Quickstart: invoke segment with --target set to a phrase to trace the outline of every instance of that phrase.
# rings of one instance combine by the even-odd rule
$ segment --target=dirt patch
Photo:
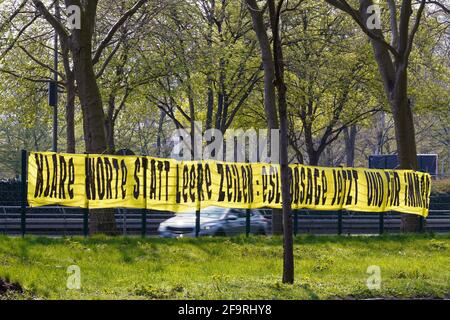
[[[3,296],[7,296],[11,294],[21,294],[24,292],[23,289],[19,283],[12,283],[4,279],[1,279],[0,277],[0,297]]]

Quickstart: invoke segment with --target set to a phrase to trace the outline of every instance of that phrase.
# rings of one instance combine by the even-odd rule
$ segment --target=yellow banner
[[[30,206],[56,205],[71,206],[86,208],[143,208],[178,212],[213,206],[241,208],[281,208],[281,181],[279,165],[259,163],[229,163],[206,160],[202,161],[180,161],[142,156],[89,155],[81,154],[59,154],[48,152],[30,152],[28,158],[28,201]],[[408,170],[380,170],[360,168],[339,168],[317,167],[294,164],[290,166],[290,188],[292,209],[341,210],[368,212],[394,211],[419,215],[426,217],[428,213],[431,184],[430,174]]]

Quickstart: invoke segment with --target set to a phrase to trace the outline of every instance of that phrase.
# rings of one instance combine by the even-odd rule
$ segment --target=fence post
[[[298,210],[295,210],[294,215],[294,236],[297,236],[298,232]]]
[[[126,213],[127,215],[127,209],[125,208],[121,210],[122,212],[122,219],[123,225],[122,223],[123,235],[126,236],[127,234],[127,218]]]
[[[87,200],[87,207],[83,209],[83,233],[84,237],[88,237],[89,235],[89,203]],[[86,157],[89,158],[89,153],[85,152]]]
[[[200,210],[196,210],[196,214],[195,229],[195,237],[198,237],[200,232]]]
[[[419,227],[420,233],[423,233],[424,231],[425,220],[423,216],[420,216],[419,223]]]
[[[203,172],[202,174],[202,164],[198,162],[197,171],[197,178],[198,176],[197,183],[198,203],[196,212],[195,229],[195,237],[198,237],[200,232],[200,221],[201,201],[202,181]]]
[[[5,207],[3,207],[3,212],[5,216],[4,230],[4,234],[7,235],[8,233],[7,225],[8,223],[8,218],[7,213]]]
[[[142,213],[141,228],[141,235],[142,237],[146,237],[147,231],[147,209],[143,208],[145,209],[142,209]]]
[[[21,207],[21,232],[22,236],[25,236],[26,230],[26,221],[27,199],[27,151],[22,149],[21,154]]]
[[[379,233],[381,236],[384,232],[384,212],[381,212],[379,215]]]
[[[66,236],[67,234],[67,226],[66,213],[64,207],[58,207],[58,208],[62,213],[64,225],[63,231],[63,235]]]
[[[250,209],[246,209],[246,236],[248,237],[250,233],[251,229],[251,211]]]
[[[89,233],[89,209],[87,208],[83,208],[83,233],[84,237],[88,237]]]
[[[148,162],[147,158],[143,157],[144,171],[144,181],[143,186],[144,188],[143,193],[145,202],[145,206],[142,210],[141,223],[141,235],[144,239],[145,238],[147,234],[147,195],[146,197],[147,189],[147,174]]]
[[[339,210],[338,213],[338,235],[341,235],[342,233],[342,210]]]

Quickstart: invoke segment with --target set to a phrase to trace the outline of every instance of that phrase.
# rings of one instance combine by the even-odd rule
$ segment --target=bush
[[[431,191],[433,195],[445,194],[449,194],[450,196],[450,178],[444,178],[446,179],[437,180],[433,180],[432,183],[432,191]]]

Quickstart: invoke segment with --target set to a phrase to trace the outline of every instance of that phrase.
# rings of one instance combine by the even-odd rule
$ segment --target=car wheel
[[[214,236],[222,236],[220,237],[226,236],[226,235],[223,229],[219,229],[215,232]]]

